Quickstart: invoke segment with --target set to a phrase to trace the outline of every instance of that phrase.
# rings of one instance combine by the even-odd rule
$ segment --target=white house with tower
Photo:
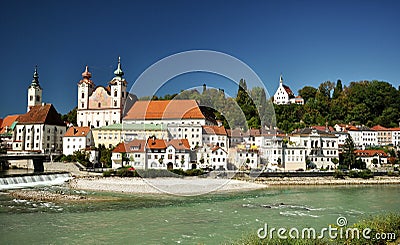
[[[279,86],[275,94],[274,93],[273,101],[274,103],[279,105],[286,104],[298,104],[303,105],[304,103],[304,99],[300,96],[295,96],[289,86],[285,85],[284,86],[282,74],[280,77],[280,81]]]
[[[62,138],[66,131],[66,126],[61,119],[60,115],[56,110],[53,105],[42,103],[42,89],[39,83],[39,77],[36,66],[34,73],[32,82],[28,88],[27,113],[18,116],[13,124],[12,143],[12,151],[35,152],[62,152]]]

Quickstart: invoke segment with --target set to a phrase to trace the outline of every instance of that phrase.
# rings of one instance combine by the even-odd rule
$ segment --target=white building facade
[[[39,105],[30,107],[30,111],[25,114],[19,116],[18,122],[14,128],[12,144],[12,151],[32,151],[44,153],[47,152],[57,152],[61,153],[63,149],[63,143],[62,138],[66,131],[66,126],[62,121],[58,113],[51,104]]]
[[[72,155],[76,151],[87,150],[94,146],[94,141],[92,135],[92,133],[89,127],[73,127],[75,126],[68,128],[67,132],[64,134],[63,141],[63,154],[66,155]]]

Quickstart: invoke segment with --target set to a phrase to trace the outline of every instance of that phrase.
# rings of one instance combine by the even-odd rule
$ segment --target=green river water
[[[34,202],[14,199],[4,192],[0,194],[0,244],[218,244],[238,239],[245,233],[254,233],[266,223],[271,227],[311,227],[319,229],[330,224],[336,224],[336,219],[340,216],[346,217],[350,224],[373,215],[391,212],[400,213],[400,193],[398,185],[380,185],[378,186],[300,187],[270,188],[242,193],[218,194],[189,197],[163,196],[144,196],[120,194],[87,192],[86,195],[114,197],[119,199],[112,201],[71,204],[57,204],[49,202]],[[64,187],[45,187],[52,191],[71,191]]]

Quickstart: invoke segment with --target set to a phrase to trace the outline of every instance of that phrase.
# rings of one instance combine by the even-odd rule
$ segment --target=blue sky
[[[213,50],[226,53],[241,60],[251,67],[263,81],[270,94],[275,93],[281,72],[287,84],[295,91],[306,85],[317,86],[324,81],[341,79],[345,85],[352,81],[377,79],[389,82],[398,88],[400,80],[400,1],[313,1],[309,0],[299,1],[156,1],[0,1],[0,74],[3,91],[0,97],[0,116],[26,112],[27,88],[31,82],[35,64],[39,66],[40,83],[43,89],[43,101],[54,104],[59,113],[65,113],[77,105],[77,84],[87,63],[97,85],[106,85],[113,75],[119,55],[130,87],[144,70],[160,59],[179,52],[198,49]],[[198,80],[210,84],[224,83],[215,76],[187,76],[188,83]],[[180,90],[178,81],[176,86],[172,83],[169,91]]]

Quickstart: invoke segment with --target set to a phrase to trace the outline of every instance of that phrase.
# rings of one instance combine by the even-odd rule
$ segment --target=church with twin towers
[[[87,66],[82,74],[82,78],[78,83],[77,115],[77,125],[83,127],[97,128],[114,124],[121,123],[125,103],[130,100],[129,92],[127,92],[127,85],[128,83],[123,76],[124,74],[121,67],[121,60],[119,56],[117,67],[114,73],[114,77],[108,82],[108,86],[96,86],[92,79],[91,80],[92,75],[89,71],[89,67]]]

